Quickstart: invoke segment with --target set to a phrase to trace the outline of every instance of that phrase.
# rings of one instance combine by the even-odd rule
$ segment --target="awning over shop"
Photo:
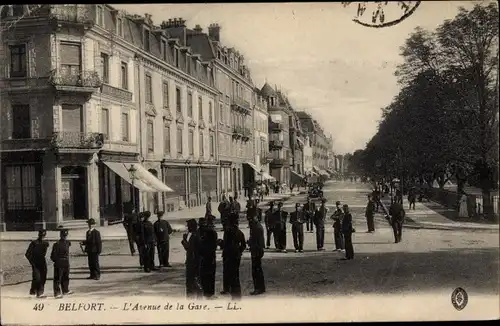
[[[319,174],[323,176],[330,177],[330,174],[324,170],[320,170],[319,173]]]
[[[301,174],[293,170],[291,170],[292,175],[293,175],[302,179],[304,179],[304,176]]]
[[[248,162],[244,162],[247,164],[258,174],[260,174],[260,171],[257,167],[257,166],[252,163]]]
[[[316,166],[313,166],[313,171],[317,173],[318,175],[320,173],[320,169]]]
[[[104,164],[110,168],[114,172],[122,178],[127,182],[131,184],[140,190],[146,192],[173,192],[173,190],[157,178],[140,164],[136,163],[108,162],[104,162]],[[136,170],[134,180],[132,183],[131,175],[129,171],[132,164]]]
[[[293,170],[291,170],[291,177],[292,183],[298,184],[302,184],[304,181],[304,179],[305,177],[299,173]]]
[[[266,180],[271,181],[273,182],[277,180],[272,176],[268,174],[268,173],[264,171],[262,175],[263,179]]]
[[[309,171],[305,171],[305,175],[308,176],[318,176],[318,174],[311,170],[307,170]]]

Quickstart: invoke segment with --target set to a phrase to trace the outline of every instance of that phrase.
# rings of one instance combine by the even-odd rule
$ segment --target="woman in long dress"
[[[460,199],[459,212],[459,217],[462,218],[467,218],[469,217],[467,205],[467,196],[464,194],[463,193]]]

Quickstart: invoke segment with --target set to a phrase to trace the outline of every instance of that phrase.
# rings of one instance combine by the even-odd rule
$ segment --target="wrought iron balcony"
[[[269,146],[271,149],[282,148],[284,144],[284,141],[280,140],[272,140],[269,142]]]
[[[269,163],[272,159],[271,154],[269,153],[262,153],[260,156],[260,163],[264,165]]]
[[[241,98],[238,98],[236,97],[232,99],[231,104],[231,108],[235,110],[243,113],[247,115],[250,115],[251,113],[251,104],[247,101]]]
[[[110,96],[116,98],[128,101],[132,101],[132,94],[130,91],[119,88],[114,87],[107,84],[102,84],[101,89],[102,94]]]
[[[282,123],[271,122],[269,126],[270,131],[275,132],[280,132],[284,130],[284,127]]]
[[[91,132],[87,133],[77,132],[63,132],[54,132],[51,143],[53,148],[80,149],[98,149],[102,148],[104,141],[104,137],[103,133],[95,133]]]
[[[242,138],[243,136],[244,130],[243,132],[244,128],[239,126],[234,126],[233,128],[233,132],[232,134],[234,138]]]
[[[276,167],[280,167],[286,165],[287,161],[287,159],[281,158],[273,158],[270,163],[270,166]]]
[[[88,91],[93,92],[98,88],[102,86],[102,82],[97,72],[93,71],[81,71],[77,72],[58,70],[56,69],[51,71],[49,78],[50,83],[54,86],[59,89],[63,89],[67,87],[74,88],[82,88],[81,91]]]
[[[242,129],[242,136],[243,140],[247,141],[251,138],[252,132],[250,128],[244,127]]]
[[[65,5],[51,5],[50,12],[50,16],[53,21],[62,24],[79,24],[89,26],[93,25],[94,23],[92,12],[92,5],[80,4],[67,4]]]

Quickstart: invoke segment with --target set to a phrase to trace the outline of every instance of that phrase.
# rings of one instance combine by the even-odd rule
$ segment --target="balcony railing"
[[[270,163],[271,166],[282,166],[286,164],[287,162],[287,160],[283,158],[273,158]]]
[[[269,143],[270,148],[282,148],[284,144],[284,141],[280,140],[271,140]]]
[[[238,98],[236,97],[232,99],[231,106],[233,109],[248,115],[252,114],[251,113],[251,104],[247,101],[241,98]]]
[[[233,137],[238,138],[242,137],[243,135],[243,128],[239,126],[234,126],[232,131]]]
[[[269,127],[270,127],[269,129],[274,132],[279,132],[283,130],[284,130],[283,124],[281,123],[271,122]]]
[[[130,91],[119,88],[114,87],[106,84],[102,84],[101,90],[102,94],[121,99],[128,101],[132,101],[132,94]]]
[[[79,4],[71,4],[69,5],[52,5],[50,11],[50,17],[55,21],[61,23],[74,23],[78,24],[91,25],[94,23],[91,10],[91,5]]]
[[[269,163],[272,159],[271,154],[269,153],[261,153],[260,156],[260,163],[264,165]]]
[[[77,72],[57,70],[57,69],[51,71],[49,78],[50,83],[58,88],[60,86],[75,87],[98,88],[102,86],[102,82],[100,78],[98,73],[94,71],[81,71]]]
[[[88,132],[90,133],[74,132],[55,132],[53,135],[51,145],[56,148],[81,149],[98,149],[102,147],[104,141],[104,137],[103,133],[96,133]]]

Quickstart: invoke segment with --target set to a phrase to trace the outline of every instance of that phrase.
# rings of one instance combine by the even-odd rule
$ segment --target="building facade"
[[[303,158],[304,162],[304,175],[308,177],[312,176],[313,170],[313,149],[311,145],[311,140],[310,142],[309,136],[305,135],[304,138]]]
[[[244,57],[236,49],[226,47],[221,43],[220,33],[221,27],[217,24],[211,24],[208,28],[208,35],[204,33],[199,25],[188,35],[188,45],[202,56],[203,60],[213,62],[215,85],[220,95],[217,106],[218,118],[218,132],[217,137],[219,150],[218,155],[221,173],[220,182],[221,192],[235,195],[254,182],[256,173],[252,163],[254,159],[254,134],[252,130],[254,122],[252,102],[254,87],[251,79],[250,72],[245,63]]]
[[[312,145],[313,157],[313,172],[328,177],[331,175],[325,170],[328,168],[328,151],[331,146],[331,142],[329,137],[325,135],[324,131],[317,121],[309,114],[303,111],[299,111],[297,114],[304,130],[308,136],[310,140]]]
[[[291,160],[291,177],[290,184],[302,185],[304,181],[304,142],[303,133],[300,121],[295,113],[292,109],[289,119],[289,124],[290,128],[289,133],[290,140]]]
[[[201,94],[203,103],[215,102],[217,91],[210,87],[210,71],[207,64],[201,79],[177,69],[165,59],[174,48],[160,46],[169,43],[169,36],[151,24],[151,16],[141,17],[120,12],[107,5],[79,5],[43,5],[36,11],[27,14],[23,6],[5,6],[2,12],[2,25],[17,20],[15,27],[3,33],[0,56],[2,62],[0,115],[2,123],[1,142],[2,146],[1,187],[1,224],[4,229],[26,229],[41,228],[54,229],[58,226],[82,226],[89,217],[101,220],[101,225],[121,221],[123,214],[134,209],[165,209],[165,193],[189,197],[177,189],[171,189],[164,181],[172,183],[156,162],[165,159],[162,126],[170,117],[161,95],[166,91],[155,87],[165,81],[169,92],[179,85],[182,91],[192,86],[194,94]],[[216,156],[214,147],[214,158],[209,154],[204,158],[215,166]],[[168,105],[173,107],[177,100],[173,96]],[[190,121],[181,126],[188,131]],[[175,112],[170,112],[173,119],[177,124]],[[184,168],[184,180],[190,180]]]
[[[289,126],[290,120],[290,109],[281,93],[274,89],[266,82],[260,91],[266,100],[268,105],[269,119],[269,146],[271,162],[270,163],[270,174],[281,184],[285,183],[290,184],[291,176],[290,167],[292,159],[290,148]]]
[[[270,160],[269,145],[269,140],[268,138],[269,134],[268,127],[269,115],[266,100],[262,96],[260,90],[255,89],[252,103],[254,108],[253,112],[254,124],[253,128],[254,132],[254,150],[255,156],[254,163],[257,169],[263,173],[257,173],[259,180],[256,181],[270,181],[274,179],[270,176],[269,164]]]

